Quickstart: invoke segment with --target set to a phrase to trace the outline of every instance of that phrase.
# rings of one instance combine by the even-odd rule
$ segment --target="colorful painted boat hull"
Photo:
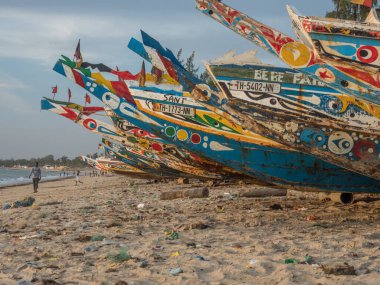
[[[113,121],[117,129],[122,132],[125,137],[126,141],[122,144],[135,143],[142,149],[165,155],[167,164],[174,164],[175,169],[178,169],[178,162],[182,163],[179,170],[186,172],[191,171],[191,174],[210,179],[225,179],[229,180],[244,179],[248,178],[226,166],[220,165],[210,160],[201,158],[193,153],[188,152],[164,141],[158,137],[148,132],[137,127],[125,120],[119,120],[112,110],[104,109]],[[120,87],[126,84],[119,81],[110,82],[98,70],[94,71],[89,68],[80,67],[79,70],[84,74],[92,78],[97,82],[112,90],[130,102],[133,102],[133,98],[125,95],[127,87]],[[169,76],[163,75],[165,85],[179,89],[179,84]],[[76,63],[63,56],[62,62],[69,67],[76,68]],[[85,65],[99,68],[103,70],[112,70],[103,64],[96,64],[86,63]],[[127,71],[112,71],[120,76],[120,74],[127,74],[128,79],[131,73]],[[149,79],[148,73],[146,76]]]
[[[171,152],[168,151],[162,152],[157,155],[147,150],[147,147],[138,149],[143,143],[142,138],[130,135],[127,137],[116,130],[113,126],[87,116],[76,110],[73,110],[64,106],[59,105],[48,99],[43,99],[41,102],[41,110],[48,110],[69,119],[75,123],[81,125],[88,130],[107,138],[121,143],[130,151],[144,156],[149,159],[153,159],[163,163],[169,167],[195,177],[211,179],[223,179],[223,175],[214,174],[199,167],[195,167],[178,158],[171,148]],[[152,149],[156,145],[159,143],[152,143]],[[147,132],[143,131],[142,135]]]
[[[95,160],[91,158],[83,156],[80,158],[90,166],[95,168],[98,170],[102,171],[115,173],[115,174],[127,176],[133,178],[142,179],[146,179],[155,178],[155,176],[151,175],[140,170],[129,166],[122,162],[117,160],[103,159],[102,160],[98,159]]]
[[[290,173],[289,169],[294,168],[303,168],[302,163],[295,158],[301,153],[296,152],[297,155],[291,152],[290,156],[294,156],[294,164],[287,164],[286,159],[286,152],[289,156],[289,150],[280,149],[278,145],[275,145],[276,149],[269,147],[265,151],[271,151],[271,156],[266,159],[264,157],[260,157],[258,153],[263,150],[253,143],[244,141],[244,136],[234,138],[239,142],[239,146],[232,147],[233,143],[230,141],[226,142],[225,137],[226,137],[233,141],[233,136],[226,134],[219,130],[219,136],[214,139],[222,145],[231,148],[220,156],[228,157],[231,161],[224,160],[224,163],[228,163],[234,165],[240,162],[252,170],[264,171],[251,161],[259,161],[265,163],[269,169],[271,164],[275,165],[271,170],[272,176],[280,175],[281,170],[275,168],[276,166],[280,168],[281,163],[284,163],[284,168],[288,169],[288,175],[293,177],[286,182],[290,184],[289,180],[296,177],[294,173]],[[171,123],[176,122],[177,141],[179,139],[178,134],[187,124],[181,122],[188,122],[190,119],[180,118],[183,120],[174,120],[179,116],[171,117],[170,115],[158,112],[154,108],[150,107],[156,105],[164,106],[168,104],[172,104],[172,106],[180,106],[186,108],[195,107],[195,111],[201,111],[204,113],[208,114],[201,106],[196,106],[195,102],[191,102],[187,97],[185,103],[181,104],[175,103],[171,96],[158,94],[149,94],[149,92],[143,91],[138,92],[132,88],[132,94],[140,110],[142,110],[146,113]],[[380,182],[375,180],[369,179],[376,187],[380,187]],[[191,132],[198,131],[200,128],[193,125]],[[240,158],[232,164],[231,156]],[[237,152],[233,151],[237,149],[241,150],[245,155],[245,157]],[[319,173],[317,171],[313,173],[314,178],[324,173]],[[262,144],[269,145],[267,141],[262,141]],[[172,133],[167,129],[165,128],[165,133]],[[208,113],[209,117],[212,117],[211,112]],[[220,126],[223,122],[217,121]],[[342,171],[345,173],[352,173],[348,171]],[[302,170],[298,169],[300,175]],[[226,154],[229,152],[234,154]],[[320,176],[317,180],[321,180]],[[252,171],[251,174],[256,173]],[[281,177],[284,179],[285,175]],[[255,151],[249,151],[253,149]]]
[[[41,100],[41,110],[47,110],[54,113],[66,118],[92,132],[116,141],[123,143],[125,139],[113,126],[108,124],[92,118],[74,109],[69,108],[65,106],[62,106],[56,103],[52,100],[45,98]]]
[[[375,24],[364,22],[357,22],[353,21],[327,18],[313,17],[308,17],[300,15],[292,8],[288,6],[289,15],[293,22],[293,27],[298,36],[302,41],[318,51],[319,55],[323,57],[323,60],[330,61],[335,64],[336,60],[343,60],[355,67],[368,68],[368,72],[373,72],[377,73],[376,69],[380,68],[380,59],[379,55],[380,47],[380,27],[379,23]]]
[[[117,159],[128,165],[141,170],[147,173],[156,177],[167,178],[177,178],[183,176],[187,177],[180,172],[169,168],[162,164],[157,162],[135,154],[124,149],[125,153],[124,154],[118,153],[123,147],[113,144],[109,141],[103,139],[103,146],[105,149],[107,154],[111,156],[116,156]]]
[[[301,73],[296,72],[291,69],[260,65],[251,65],[217,64],[210,63],[209,69],[224,91],[228,90],[227,94],[229,100],[237,100],[259,106],[269,107],[277,111],[292,114],[304,119],[313,121],[322,124],[335,126],[337,122],[364,129],[372,133],[380,133],[380,108],[364,102],[359,103],[356,99],[340,93],[320,82]]]
[[[181,162],[182,171],[205,178],[214,179],[232,180],[247,179],[247,177],[241,176],[232,169],[219,165],[212,161],[200,157],[184,149],[168,143],[156,136],[133,125],[129,122],[119,117],[114,114],[111,118],[114,122],[115,128],[123,132],[128,132],[132,127],[134,131],[138,130],[137,133],[139,146],[143,149],[156,152],[160,155],[164,155],[169,163],[174,163]],[[145,139],[141,139],[139,135],[144,133],[150,135]],[[189,171],[185,171],[186,167],[191,169]]]
[[[192,96],[197,99],[207,97],[206,103],[210,109],[224,116],[235,118],[236,122],[255,133],[271,139],[277,142],[305,153],[309,153],[321,159],[375,179],[380,180],[380,139],[378,134],[367,133],[363,130],[345,125],[335,122],[336,126],[328,126],[322,125],[309,120],[303,121],[297,115],[284,114],[275,111],[271,108],[256,107],[252,105],[249,106],[250,110],[244,114],[241,113],[241,103],[230,100],[224,93],[214,93],[209,87],[192,80],[191,75],[187,76],[186,71],[182,66],[177,64],[171,59],[170,54],[166,56],[166,65],[178,72],[177,75],[185,76],[187,80],[193,84]],[[141,43],[135,39],[129,43],[129,48],[148,60],[153,63],[158,60],[165,57],[167,53],[157,41],[144,33],[142,33],[144,44],[149,46],[147,48]],[[152,54],[151,48],[160,56],[152,59]],[[164,50],[162,55],[159,50]],[[219,98],[216,101],[213,97]],[[143,38],[147,36],[147,41]],[[228,92],[228,90],[218,89]],[[149,56],[145,55],[150,52]]]
[[[53,70],[71,79],[94,95],[121,117],[125,117],[129,121],[145,130],[161,136],[175,144],[232,167],[239,171],[247,173],[264,181],[271,181],[304,190],[324,190],[348,192],[379,192],[378,181],[353,173],[324,162],[306,154],[251,143],[245,147],[243,142],[225,137],[220,134],[220,130],[212,130],[208,127],[194,127],[180,120],[168,120],[156,112],[143,112],[108,90],[91,79],[70,68],[64,66],[59,61]],[[143,91],[146,96],[149,92]],[[92,86],[91,91],[88,86]]]
[[[336,63],[323,61],[315,50],[302,42],[298,42],[278,31],[251,18],[247,15],[238,11],[219,1],[215,0],[196,0],[198,10],[222,24],[262,48],[278,57],[291,67],[316,79],[324,82],[331,87],[341,92],[355,97],[360,100],[365,100],[371,103],[380,105],[380,78],[365,71],[351,68],[353,67],[342,62]]]

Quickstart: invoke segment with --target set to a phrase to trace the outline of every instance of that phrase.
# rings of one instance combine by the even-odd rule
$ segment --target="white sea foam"
[[[0,187],[3,186],[10,186],[23,184],[32,182],[33,181],[29,178],[30,170],[25,169],[6,169],[2,168],[4,169],[0,169]],[[60,176],[60,172],[44,172],[43,170],[42,175],[42,181],[47,181],[57,179],[64,178],[64,176]]]

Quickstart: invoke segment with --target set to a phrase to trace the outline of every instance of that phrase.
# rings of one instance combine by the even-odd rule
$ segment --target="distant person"
[[[79,178],[80,174],[80,173],[79,169],[76,173],[75,177],[76,181],[76,184],[75,184],[77,187],[78,183],[82,183],[84,182],[80,181],[80,176]]]
[[[36,162],[35,167],[33,167],[29,176],[30,179],[32,176],[33,183],[34,193],[37,193],[38,185],[38,184],[41,179],[41,168],[40,170],[38,162]]]

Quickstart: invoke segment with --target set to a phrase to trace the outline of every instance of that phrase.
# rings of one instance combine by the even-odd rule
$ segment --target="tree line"
[[[81,157],[76,157],[72,159],[66,156],[64,156],[55,159],[53,155],[47,155],[39,158],[23,159],[12,159],[0,160],[0,167],[4,167],[11,168],[15,166],[20,166],[33,167],[37,161],[41,167],[49,165],[50,166],[60,167],[63,166],[69,168],[79,168],[87,166],[80,158]],[[87,156],[94,158],[98,156],[96,153],[92,155],[88,154]]]
[[[186,59],[183,59],[182,56],[183,51],[181,47],[177,53],[177,57],[178,61],[182,64],[187,71],[194,76],[200,79],[209,85],[214,86],[214,83],[212,79],[206,70],[202,72],[200,72],[200,66],[196,66],[194,60],[195,62],[195,51],[192,52],[190,56]]]
[[[350,20],[364,21],[368,15],[370,8],[363,6],[355,4],[353,4],[349,1],[345,0],[332,0],[333,3],[335,7],[335,9],[326,13],[326,17],[343,19]],[[378,7],[378,2],[377,0],[373,0],[375,7]],[[376,8],[377,14],[379,14],[379,10],[377,9]]]

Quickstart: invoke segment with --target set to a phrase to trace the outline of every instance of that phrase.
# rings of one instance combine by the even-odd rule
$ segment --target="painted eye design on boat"
[[[335,132],[330,135],[328,142],[328,146],[329,150],[335,154],[342,155],[348,154],[351,151],[355,144],[353,139],[348,133],[342,132]]]
[[[84,127],[90,130],[93,130],[97,128],[97,124],[95,120],[91,119],[86,119],[83,123]]]
[[[366,63],[372,63],[378,59],[379,55],[378,50],[375,48],[377,47],[369,46],[363,46],[359,48],[357,52],[357,56],[360,61]]]
[[[216,121],[214,123],[214,127],[219,128],[220,127],[220,123]]]
[[[335,111],[335,112],[339,110],[339,103],[337,101],[333,100],[334,101],[329,101],[328,104],[328,108],[331,110]]]
[[[273,98],[271,99],[270,100],[270,104],[272,105],[276,105],[277,104],[277,100]]]
[[[102,97],[102,101],[107,105],[113,109],[117,109],[120,103],[120,99],[116,96],[110,92],[105,92]]]

